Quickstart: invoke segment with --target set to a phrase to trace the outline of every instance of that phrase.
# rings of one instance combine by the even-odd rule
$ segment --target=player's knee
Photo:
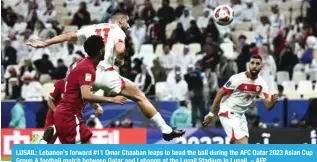
[[[146,100],[146,97],[144,93],[139,89],[135,86],[135,92],[136,92],[134,96],[136,102],[139,101],[140,101]]]
[[[130,82],[124,87],[124,88],[121,93],[126,96],[135,101],[136,102],[145,100],[146,98],[145,94],[139,89],[137,87],[134,83]]]

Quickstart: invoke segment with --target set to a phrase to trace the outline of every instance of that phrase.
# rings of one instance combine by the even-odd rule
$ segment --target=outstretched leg
[[[139,90],[134,83],[120,76],[118,72],[115,71],[112,67],[104,69],[100,66],[96,72],[97,76],[96,74],[95,88],[99,89],[103,89],[106,93],[111,95],[114,94],[119,94],[124,96],[136,102],[145,116],[154,122],[161,130],[163,134],[163,138],[168,141],[173,139],[174,138],[182,136],[185,132],[186,131],[172,129],[171,127],[167,125],[162,117],[159,112],[158,113],[152,104],[151,104],[142,91]]]
[[[163,138],[168,141],[173,139],[174,138],[182,136],[185,132],[186,131],[178,130],[174,130],[169,126],[166,123],[160,114],[155,108],[149,101],[146,97],[144,93],[137,88],[132,82],[128,81],[124,83],[126,84],[125,85],[120,94],[136,102],[145,116],[154,122],[161,130],[163,134]]]

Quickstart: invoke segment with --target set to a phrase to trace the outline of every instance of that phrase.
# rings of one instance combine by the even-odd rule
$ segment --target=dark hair
[[[247,39],[247,37],[246,36],[242,34],[243,35],[240,35],[238,39]]]
[[[166,46],[170,47],[170,44],[168,42],[164,42],[163,44],[163,48]]]
[[[63,63],[64,62],[63,59],[58,59],[57,62],[59,63]]]
[[[79,50],[75,52],[75,53],[83,58],[86,56]]]
[[[87,10],[85,9],[87,9],[87,5],[86,2],[83,1],[79,4],[82,5],[83,5],[83,9]]]
[[[185,101],[180,101],[180,106],[188,107],[187,106],[187,102]]]
[[[190,25],[195,25],[196,27],[197,24],[195,20],[191,20],[190,23]]]
[[[281,85],[278,85],[278,91],[283,91],[284,89],[285,88]]]
[[[250,59],[260,59],[262,62],[262,57],[259,55],[252,55]]]
[[[101,36],[93,35],[91,36],[85,41],[84,46],[85,52],[89,55],[87,56],[94,57],[100,54],[100,51],[103,47],[104,49],[104,42],[102,37]]]
[[[111,20],[120,20],[128,17],[128,15],[122,12],[116,12],[113,16],[112,14]]]
[[[180,29],[184,30],[183,27],[182,23],[178,22],[176,28],[176,29]]]
[[[69,48],[73,50],[74,49],[74,45],[72,43],[68,43],[67,46]]]
[[[170,4],[170,1],[168,0],[162,0],[162,3],[165,2],[169,4]]]
[[[256,44],[254,43],[252,43],[248,46],[251,48],[255,48],[256,46]]]
[[[48,60],[49,59],[49,55],[47,54],[43,54],[42,57],[42,59]]]

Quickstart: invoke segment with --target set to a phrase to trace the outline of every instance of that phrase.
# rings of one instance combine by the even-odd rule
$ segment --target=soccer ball
[[[228,25],[233,21],[234,13],[233,9],[230,6],[226,5],[220,5],[215,8],[213,16],[215,21],[216,21],[216,23],[223,26]]]

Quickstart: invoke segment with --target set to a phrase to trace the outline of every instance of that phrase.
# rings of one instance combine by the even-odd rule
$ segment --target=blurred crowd
[[[27,100],[42,101],[46,92],[45,85],[55,80],[64,78],[69,65],[86,55],[81,45],[73,42],[67,42],[55,45],[42,49],[34,49],[25,45],[26,41],[31,38],[45,40],[67,31],[67,28],[78,29],[86,25],[109,21],[112,14],[116,12],[126,12],[130,17],[130,22],[131,29],[127,31],[126,45],[125,64],[118,69],[123,76],[135,82],[138,87],[151,99],[180,101],[180,109],[174,113],[172,119],[173,125],[180,123],[188,123],[184,127],[194,126],[202,120],[220,87],[234,74],[247,70],[247,64],[251,56],[257,54],[262,56],[264,64],[261,74],[268,83],[271,92],[279,92],[275,79],[278,71],[287,71],[291,77],[295,66],[300,63],[310,71],[317,71],[317,12],[317,0],[232,0],[227,2],[234,10],[234,22],[228,26],[220,26],[214,22],[212,17],[214,8],[220,4],[227,4],[223,1],[211,0],[141,0],[86,0],[78,1],[64,0],[61,4],[59,0],[13,0],[9,5],[2,1],[1,8],[1,36],[2,40],[1,67],[2,99],[16,99],[21,96]],[[60,21],[61,7],[71,6],[77,5],[77,8],[66,14],[72,18],[69,22]],[[284,3],[300,5],[289,5],[289,8],[280,8]],[[269,5],[267,9],[262,8]],[[99,15],[95,16],[97,11]]]

